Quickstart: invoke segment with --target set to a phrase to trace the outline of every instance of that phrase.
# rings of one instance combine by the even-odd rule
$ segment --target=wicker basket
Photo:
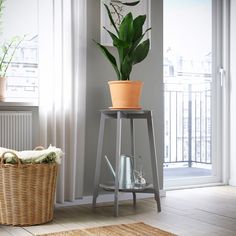
[[[22,164],[17,157],[18,164],[4,164],[3,161],[4,153],[0,159],[0,224],[25,226],[28,225],[33,225],[45,223],[51,221],[53,218],[54,202],[56,182],[58,169],[58,163],[46,164]]]

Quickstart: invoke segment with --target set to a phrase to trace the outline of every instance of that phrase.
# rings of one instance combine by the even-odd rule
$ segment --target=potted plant
[[[4,100],[5,99],[6,83],[6,74],[10,64],[11,63],[16,51],[23,39],[17,36],[15,37],[13,37],[9,42],[5,42],[1,45],[0,50],[0,101]]]
[[[119,26],[116,25],[108,5],[104,4],[107,13],[111,24],[114,29],[115,33],[111,32],[111,31],[104,27],[103,27],[107,32],[110,36],[113,42],[113,45],[116,49],[118,53],[119,63],[117,63],[116,57],[112,55],[108,48],[95,41],[101,51],[109,61],[116,72],[117,80],[108,82],[110,89],[112,101],[112,109],[140,109],[139,101],[140,99],[143,82],[135,80],[133,81],[130,80],[130,76],[132,69],[135,64],[139,63],[144,60],[147,56],[149,51],[150,43],[150,39],[142,40],[146,34],[151,28],[146,29],[143,33],[143,26],[146,20],[146,15],[140,15],[134,18],[131,12],[125,15]],[[131,6],[137,5],[140,1],[130,2],[125,2],[119,1],[120,4]],[[111,1],[110,5],[114,8],[113,4]]]
[[[6,83],[6,74],[10,64],[12,60],[17,49],[24,38],[17,36],[16,36],[11,39],[11,40],[3,42],[2,45],[0,43],[0,101],[2,101],[5,99]],[[4,0],[0,0],[0,20],[1,20],[2,14],[2,13],[4,6],[3,7]],[[0,22],[0,28],[1,26],[1,21]],[[1,35],[1,31],[0,33]]]

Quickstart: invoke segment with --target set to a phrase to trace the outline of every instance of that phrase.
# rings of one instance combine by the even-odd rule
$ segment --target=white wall
[[[231,119],[230,126],[230,141],[231,139],[230,148],[230,177],[229,184],[235,186],[236,186],[236,2],[235,0],[231,0],[231,8],[230,13],[231,17],[230,34],[230,68],[231,72],[230,75],[231,83],[230,104],[231,113],[230,114],[230,121]]]

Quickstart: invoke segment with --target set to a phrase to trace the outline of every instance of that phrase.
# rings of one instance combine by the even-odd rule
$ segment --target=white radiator
[[[16,150],[28,150],[32,149],[32,112],[26,111],[18,111],[20,112],[12,111],[0,111],[0,147],[3,147]]]

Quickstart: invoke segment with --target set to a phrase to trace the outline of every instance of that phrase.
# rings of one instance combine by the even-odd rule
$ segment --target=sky
[[[169,48],[177,54],[184,57],[191,58],[202,58],[211,51],[212,39],[212,5],[211,0],[164,0],[164,53]]]
[[[3,34],[0,39],[4,41],[9,39],[14,36],[22,36],[26,35],[30,37],[38,34],[38,7],[37,0],[7,0],[4,5],[5,7],[3,11],[3,24],[2,26],[3,30]]]

